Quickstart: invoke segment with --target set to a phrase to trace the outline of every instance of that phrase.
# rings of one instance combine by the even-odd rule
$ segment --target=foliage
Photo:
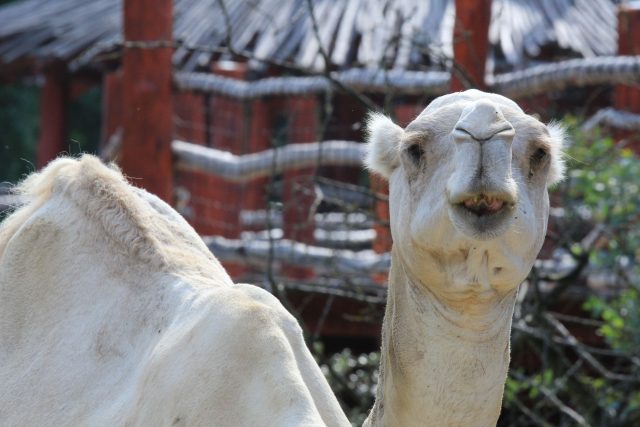
[[[379,352],[366,353],[355,355],[348,348],[320,361],[321,368],[332,388],[342,405],[349,419],[354,426],[361,426],[374,403],[376,386],[378,380]],[[322,354],[321,346],[316,346],[315,353]]]
[[[615,146],[613,140],[608,137],[602,137],[597,133],[590,136],[582,135],[575,129],[573,133],[576,143],[568,150],[571,157],[569,176],[563,191],[572,205],[570,213],[577,218],[606,226],[607,234],[601,245],[593,249],[590,254],[590,261],[596,266],[616,270],[634,261],[637,251],[640,246],[640,228],[637,223],[640,218],[640,163],[631,150]]]
[[[591,297],[584,306],[595,315],[603,320],[603,324],[598,330],[612,348],[631,354],[640,354],[640,297],[637,289],[633,288],[622,292],[620,296],[609,301],[596,297]]]

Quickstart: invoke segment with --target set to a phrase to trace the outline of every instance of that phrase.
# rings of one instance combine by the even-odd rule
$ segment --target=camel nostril
[[[484,142],[500,136],[509,138],[513,138],[515,131],[509,123],[506,123],[502,128],[494,129],[486,129],[478,131],[470,131],[462,127],[458,126],[455,127],[453,133],[454,139],[457,141],[467,140],[471,139],[480,142]]]
[[[470,133],[470,132],[463,128],[459,127],[455,127],[453,133],[455,139],[458,140],[471,138],[469,139],[476,139],[473,134]]]
[[[514,129],[510,122],[506,119],[499,107],[490,101],[480,100],[465,107],[461,113],[460,117],[454,128],[454,137],[468,139],[470,137],[477,141],[487,141],[499,135],[503,137],[512,138],[515,133]]]

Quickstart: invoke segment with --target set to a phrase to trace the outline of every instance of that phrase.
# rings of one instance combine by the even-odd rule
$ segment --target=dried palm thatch
[[[174,0],[174,36],[176,47],[173,59],[176,68],[184,71],[207,70],[213,60],[233,58],[236,53],[256,58],[289,63],[302,69],[323,70],[327,59],[334,70],[358,67],[406,70],[443,69],[451,55],[454,18],[454,0]],[[0,7],[0,61],[5,64],[27,58],[39,60],[60,59],[78,68],[99,64],[106,56],[117,57],[122,47],[122,0],[23,0]],[[494,0],[490,33],[493,56],[505,59],[511,68],[527,67],[531,58],[535,59],[545,45],[554,44],[576,56],[588,57],[614,54],[616,47],[616,25],[615,6],[613,0],[548,0],[533,2],[522,0]],[[253,60],[251,67],[259,68],[263,62]],[[317,35],[313,28],[314,19],[317,24]]]

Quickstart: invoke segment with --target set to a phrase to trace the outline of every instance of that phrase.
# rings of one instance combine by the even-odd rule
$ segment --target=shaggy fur
[[[567,139],[567,135],[566,130],[561,123],[551,122],[548,126],[551,142],[549,145],[552,159],[547,182],[550,187],[560,182],[564,178],[565,170],[565,164],[563,150],[565,147]]]
[[[107,168],[95,157],[85,156],[78,160],[65,158],[54,161],[40,173],[31,175],[18,189],[28,202],[0,225],[0,419],[0,424],[39,426],[51,425],[136,426],[206,425],[239,426],[349,425],[321,372],[306,347],[298,323],[272,295],[254,286],[234,284],[191,227],[178,214],[156,197],[129,185],[115,167]]]
[[[367,168],[383,177],[388,179],[393,169],[398,165],[399,159],[399,143],[403,132],[402,128],[397,125],[388,117],[379,113],[371,113],[367,119],[367,139],[370,143],[365,160],[365,164]]]

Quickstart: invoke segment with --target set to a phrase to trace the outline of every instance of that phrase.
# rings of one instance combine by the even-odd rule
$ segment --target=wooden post
[[[485,68],[489,45],[488,33],[491,16],[491,0],[455,0],[456,13],[453,39],[454,61],[451,84],[452,91],[459,91],[471,88],[485,89]]]
[[[619,5],[618,12],[618,55],[640,55],[640,6],[624,5]],[[614,104],[617,109],[623,110],[635,113],[640,113],[640,88],[621,85],[617,85],[615,89]]]
[[[269,125],[272,113],[270,110],[273,109],[269,99],[260,98],[249,101],[248,106],[248,111],[244,114],[248,119],[249,124],[248,147],[248,153],[254,153],[266,150],[270,148],[270,142],[271,130]],[[245,210],[252,210],[267,209],[266,193],[270,178],[256,178],[245,184],[243,195],[243,201],[242,208]]]
[[[173,178],[171,144],[173,135],[172,96],[172,24],[172,0],[124,0],[124,35],[125,45],[123,53],[123,134],[120,164],[125,174],[132,178],[134,182],[172,204]]]
[[[40,168],[46,165],[50,161],[66,150],[67,146],[67,129],[69,92],[68,78],[65,64],[56,64],[47,69],[44,74],[44,85],[41,91],[40,120],[40,132],[37,149],[37,167]]]
[[[311,179],[315,168],[305,168],[284,172],[283,207],[283,230],[285,238],[299,242],[310,244],[314,243],[315,222],[313,208],[315,200],[315,190]],[[286,101],[286,108],[290,115],[289,126],[289,142],[293,143],[314,142],[318,137],[318,101],[314,95],[291,96]],[[314,274],[312,269],[291,266],[286,268],[286,273],[290,278],[303,279],[311,278]]]
[[[618,11],[618,55],[640,55],[640,6],[624,4],[619,6]],[[637,86],[617,85],[614,89],[614,108],[633,113],[640,114],[640,88]],[[627,147],[633,149],[636,153],[640,153],[640,137],[637,132],[619,131],[614,132],[615,139],[619,141],[625,140]]]

